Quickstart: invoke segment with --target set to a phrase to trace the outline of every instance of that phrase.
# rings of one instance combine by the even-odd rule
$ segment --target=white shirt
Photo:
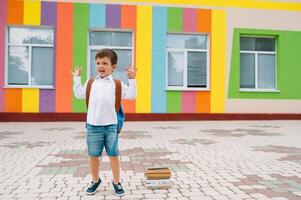
[[[92,84],[90,93],[89,104],[87,114],[87,123],[91,125],[100,126],[108,125],[113,124],[117,124],[117,118],[115,108],[115,83],[111,75],[103,78],[97,76]],[[121,95],[122,99],[134,99],[136,96],[136,79],[129,79],[129,87],[121,81]],[[87,80],[83,87],[81,81],[81,76],[74,76],[74,81],[73,90],[76,98],[81,99],[86,99],[86,91],[88,80]]]

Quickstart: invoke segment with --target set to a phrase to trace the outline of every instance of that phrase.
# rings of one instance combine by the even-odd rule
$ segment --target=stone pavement
[[[178,199],[182,200],[191,199],[203,200],[208,199],[229,199],[233,200],[246,199],[301,199],[301,121],[193,121],[191,122],[127,122],[119,141],[122,164],[122,181],[127,194],[121,199]],[[93,196],[86,196],[83,191],[91,179],[89,172],[85,139],[86,130],[84,122],[57,122],[53,123],[0,123],[0,199],[120,199],[113,195],[111,181],[112,177],[107,156],[103,156],[100,172],[103,183],[98,192]],[[146,189],[143,184],[143,174],[145,167],[167,166],[172,169],[173,188],[156,190]]]

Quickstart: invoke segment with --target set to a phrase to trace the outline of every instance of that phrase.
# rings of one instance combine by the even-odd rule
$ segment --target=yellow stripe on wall
[[[22,112],[39,112],[39,89],[22,89]]]
[[[23,20],[24,25],[40,25],[41,17],[41,4],[40,0],[24,0],[24,16]],[[22,91],[22,112],[39,112],[39,89],[27,88],[23,88]]]
[[[148,6],[137,6],[137,18],[136,53],[137,54],[136,59],[136,65],[138,69],[137,74],[137,84],[138,94],[136,100],[136,113],[151,113],[151,69],[152,45],[151,47],[152,41],[152,7]]]
[[[226,15],[225,11],[219,10],[212,10],[212,34],[211,43],[212,41],[211,50],[211,98],[210,109],[212,113],[225,113],[226,83],[226,57],[225,59],[226,52]]]
[[[40,0],[24,0],[24,24],[29,25],[40,25],[41,8],[41,4]]]
[[[301,3],[299,2],[290,2],[283,0],[284,1],[276,0],[200,0],[184,0],[186,1],[180,0],[111,0],[111,2],[118,3],[137,3],[138,5],[142,3],[144,4],[151,5],[173,5],[184,6],[182,5],[191,6],[202,6],[226,8],[230,7],[247,8],[262,9],[283,10],[287,10],[296,11],[301,10]]]

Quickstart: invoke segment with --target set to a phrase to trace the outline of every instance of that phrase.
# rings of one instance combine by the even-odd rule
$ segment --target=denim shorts
[[[106,152],[108,156],[117,156],[119,155],[118,142],[117,125],[95,126],[87,124],[86,123],[87,131],[87,137],[88,155],[92,157],[100,157],[102,154],[103,148],[105,147]]]

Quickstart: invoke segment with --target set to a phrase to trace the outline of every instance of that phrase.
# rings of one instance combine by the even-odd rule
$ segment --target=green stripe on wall
[[[183,20],[183,9],[181,8],[168,8],[168,32],[182,32]]]
[[[228,96],[229,98],[246,99],[301,99],[301,72],[300,68],[301,64],[301,55],[300,51],[301,41],[301,32],[297,31],[256,30],[253,29],[235,29],[233,36],[233,43],[231,61],[229,88]],[[276,81],[277,88],[279,92],[239,92],[240,82],[240,59],[239,54],[240,46],[239,48],[240,42],[239,41],[240,35],[268,36],[275,36],[276,40],[277,47],[276,54],[276,66],[277,76]]]
[[[170,91],[168,92],[167,93],[167,106],[166,104],[167,113],[180,113],[181,111],[181,105],[182,97],[181,92],[175,91]]]
[[[82,84],[84,84],[87,78],[87,48],[88,44],[87,43],[87,39],[89,23],[89,4],[78,3],[74,3],[74,22],[73,43],[73,68],[77,65],[83,66],[82,67]],[[86,112],[85,100],[79,100],[75,98],[74,94],[73,93],[72,102],[72,111],[75,112]]]
[[[167,18],[168,22],[167,23],[167,31],[170,32],[182,32],[183,28],[183,9],[181,8],[168,8],[167,15],[168,15]],[[166,112],[169,113],[179,113],[181,112],[182,104],[182,92],[178,91],[167,91],[166,94]]]
[[[232,49],[231,56],[230,76],[229,82],[228,97],[231,98],[235,97],[237,92],[238,90],[239,92],[240,84],[240,71],[239,67],[240,59],[240,33],[236,30],[234,30],[233,35]]]

